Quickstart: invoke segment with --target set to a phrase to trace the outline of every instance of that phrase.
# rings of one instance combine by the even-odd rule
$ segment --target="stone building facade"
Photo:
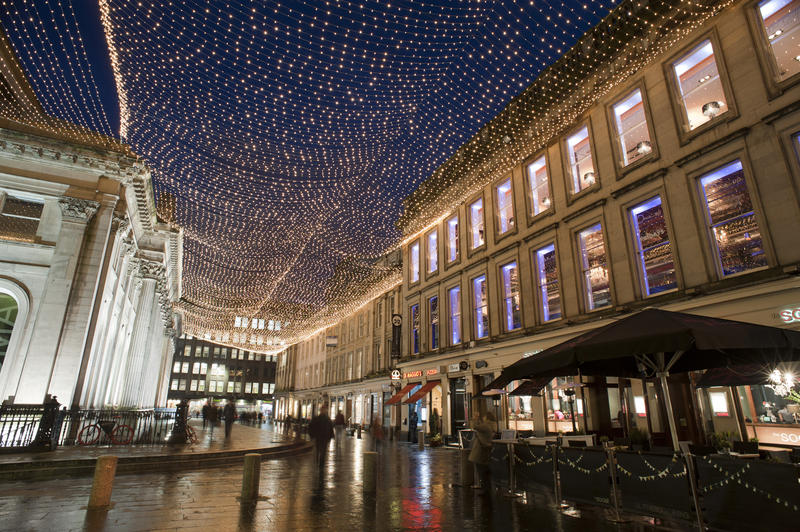
[[[539,432],[573,430],[570,423],[552,414],[566,409],[564,397],[555,386],[546,388],[544,399],[503,398],[498,405],[477,395],[505,366],[632,311],[650,306],[768,325],[797,328],[792,310],[800,306],[800,64],[797,46],[779,38],[799,31],[797,4],[774,1],[695,2],[692,13],[673,7],[664,23],[646,33],[615,11],[513,102],[408,199],[403,220],[403,358],[398,365],[410,395],[430,382],[429,389],[416,405],[402,405],[399,418],[406,418],[412,408],[440,409],[444,434],[455,435],[473,413],[497,408],[506,425]],[[586,378],[579,388],[575,414],[580,428],[608,431],[618,425],[626,394],[642,402],[636,418],[654,433],[664,430],[656,385],[635,379],[630,382]],[[673,378],[679,410],[706,408],[683,376]],[[681,439],[697,439],[691,423],[681,414]],[[639,13],[644,4],[624,3],[617,11]],[[608,52],[608,61],[592,66],[591,56]],[[582,80],[553,89],[559,79]],[[546,105],[536,98],[544,94],[556,98]],[[462,175],[447,174],[449,167],[461,169]],[[472,160],[468,169],[458,161]]]
[[[53,124],[53,120],[37,119],[43,113],[6,43],[0,47],[0,79],[3,83],[3,116],[0,120],[0,314],[3,318],[0,334],[0,397],[18,403],[41,403],[49,394],[66,406],[96,408],[108,406],[147,407],[165,404],[176,322],[171,307],[180,296],[182,257],[182,231],[157,219],[149,169],[124,146],[116,141],[82,133],[76,126],[67,125],[61,129],[30,124]],[[8,116],[25,116],[20,122]]]

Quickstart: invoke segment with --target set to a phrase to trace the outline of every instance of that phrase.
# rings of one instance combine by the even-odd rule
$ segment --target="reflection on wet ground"
[[[473,489],[458,487],[458,453],[448,449],[427,449],[423,451],[404,443],[384,443],[378,454],[378,490],[374,496],[362,495],[362,453],[371,449],[372,441],[349,438],[332,443],[321,467],[314,464],[313,453],[279,460],[265,461],[262,465],[260,500],[252,505],[241,506],[237,499],[241,489],[242,466],[180,473],[154,473],[118,476],[114,486],[112,509],[100,512],[87,512],[85,508],[91,485],[89,478],[28,482],[5,482],[0,487],[0,530],[211,530],[215,532],[261,530],[293,531],[298,530],[330,530],[354,532],[364,530],[553,530],[574,531],[611,530],[657,530],[642,519],[620,524],[611,523],[600,510],[583,508],[565,513],[558,510],[547,494],[538,494],[525,501],[496,495],[480,496]]]

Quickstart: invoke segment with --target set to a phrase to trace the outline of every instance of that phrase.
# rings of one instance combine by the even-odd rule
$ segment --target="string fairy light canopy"
[[[531,111],[557,108],[560,89],[577,86],[587,71],[610,60],[606,43],[624,42],[657,26],[668,9],[686,10],[708,2],[654,1],[626,2],[612,13],[626,23],[594,34],[590,46],[572,46],[617,6],[617,0],[543,1],[536,0],[318,1],[97,0],[116,95],[113,114],[95,79],[73,4],[59,0],[3,0],[3,24],[47,114],[75,124],[88,137],[94,132],[120,137],[151,166],[160,213],[185,229],[182,313],[185,332],[265,352],[286,346],[347,315],[401,279],[397,262],[384,259],[400,242],[399,219],[404,235],[435,220],[498,167],[487,168],[476,143],[504,150],[506,167],[555,130],[549,125],[520,141],[531,126]],[[578,59],[562,60],[555,76],[552,65],[571,48],[583,51]],[[526,89],[539,77],[535,106]],[[407,202],[402,200],[433,175]],[[564,109],[552,116],[566,116],[575,111]]]

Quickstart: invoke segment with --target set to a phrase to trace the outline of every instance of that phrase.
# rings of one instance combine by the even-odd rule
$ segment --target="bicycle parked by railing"
[[[121,416],[115,416],[114,420],[103,420],[93,424],[85,426],[78,434],[77,440],[80,445],[92,445],[98,442],[101,436],[105,433],[113,444],[122,445],[126,445],[131,443],[135,432],[133,428],[126,424],[118,424],[117,420]]]

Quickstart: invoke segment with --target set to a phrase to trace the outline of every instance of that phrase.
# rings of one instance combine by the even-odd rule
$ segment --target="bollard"
[[[377,484],[377,458],[378,454],[375,452],[364,452],[362,456],[363,458],[363,470],[362,474],[363,478],[363,493],[375,493]]]
[[[361,437],[362,428],[360,424],[358,424],[357,429],[357,439],[361,439],[362,435]]]
[[[425,434],[424,430],[420,430],[419,433],[418,440],[418,444],[419,450],[424,450],[424,438]]]
[[[117,456],[106,455],[98,457],[94,474],[93,483],[88,505],[88,509],[102,509],[110,507],[111,496],[118,458]]]
[[[474,483],[474,468],[473,463],[469,461],[470,449],[460,449],[460,468],[461,486],[466,487],[471,487]]]
[[[260,474],[261,456],[256,453],[249,453],[244,455],[244,465],[241,498],[241,502],[251,502],[258,499],[259,491]]]

